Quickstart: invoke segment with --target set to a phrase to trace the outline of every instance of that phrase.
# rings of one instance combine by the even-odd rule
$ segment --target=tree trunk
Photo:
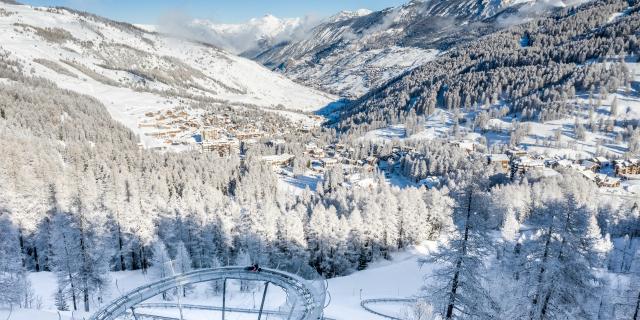
[[[147,257],[146,257],[144,245],[141,244],[140,246],[140,250],[141,266],[144,274],[145,273],[146,273],[148,268],[148,264]]]
[[[637,298],[635,311],[633,316],[633,320],[640,320],[640,291]]]
[[[120,271],[124,271],[126,267],[125,262],[123,251],[123,243],[121,229],[119,222],[117,226],[118,238],[119,255],[120,265]]]
[[[73,310],[75,311],[79,310],[77,308],[76,295],[76,291],[70,265],[69,266],[70,256],[68,250],[66,238],[63,233],[62,237],[64,244],[66,258],[65,260],[68,278],[69,278],[69,282],[71,289],[72,298],[73,306]]]
[[[40,270],[39,258],[38,257],[37,246],[34,246],[34,252],[35,270],[37,272],[41,271]]]
[[[452,287],[450,292],[449,301],[447,308],[446,315],[446,319],[452,319],[455,307],[457,291],[459,286],[459,279],[460,273],[462,266],[462,257],[466,255],[467,249],[467,244],[469,233],[469,222],[471,214],[471,204],[473,196],[473,190],[470,190],[468,200],[464,234],[462,245],[462,254],[456,263],[456,266],[453,280],[452,281]]]
[[[543,277],[546,270],[545,266],[548,259],[550,246],[552,237],[553,226],[553,222],[551,222],[547,232],[544,251],[539,274],[537,279],[538,285],[537,283],[538,288],[536,293],[532,301],[532,308],[530,314],[530,319],[534,319],[535,313],[535,308],[538,304],[542,289],[541,287],[543,281]]]
[[[89,312],[89,286],[88,279],[90,271],[89,263],[90,265],[91,261],[89,261],[88,256],[85,240],[85,237],[83,221],[83,217],[79,218],[80,225],[79,223],[80,233],[80,247],[82,259],[82,272],[83,286],[82,290],[83,294],[84,310],[85,312]]]
[[[135,249],[134,251],[132,247],[131,253],[130,251],[131,261],[131,270],[137,270],[139,268],[137,262],[136,258]]]
[[[540,314],[540,320],[544,320],[546,318],[547,310],[548,312],[548,307],[552,292],[550,290],[545,296],[545,298],[543,302]]]
[[[24,243],[24,239],[22,234],[22,230],[20,227],[19,232],[19,241],[21,257],[20,256],[21,260],[22,266],[24,269],[26,266],[25,254]]]
[[[83,290],[84,310],[85,312],[89,312],[90,311],[89,306],[89,294],[88,289],[84,289],[86,290]],[[86,284],[86,279],[85,281],[85,286]]]
[[[78,310],[77,306],[77,302],[75,301],[77,300],[76,296],[76,292],[75,287],[72,281],[71,282],[70,284],[71,288],[72,298],[74,311],[76,311]],[[72,279],[71,273],[69,273],[69,278]]]

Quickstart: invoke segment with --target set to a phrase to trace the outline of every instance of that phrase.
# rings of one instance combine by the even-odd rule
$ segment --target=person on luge
[[[257,263],[255,264],[254,264],[245,268],[246,271],[254,272],[258,272],[262,271],[262,270]]]

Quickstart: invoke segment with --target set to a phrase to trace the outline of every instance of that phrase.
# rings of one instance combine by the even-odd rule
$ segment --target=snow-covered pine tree
[[[209,287],[207,292],[210,294],[215,295],[219,295],[223,290],[223,281],[225,280],[216,280],[209,282]],[[211,263],[210,262],[211,268],[218,268],[222,266],[218,258],[217,257],[213,257]]]
[[[564,198],[549,201],[542,207],[536,208],[528,224],[536,230],[534,235],[523,242],[521,258],[526,260],[522,262],[521,279],[521,288],[525,289],[527,301],[515,302],[512,316],[533,319],[566,318],[591,318],[595,311],[589,305],[601,283],[594,273],[592,267],[596,241],[588,234],[591,211],[583,205],[578,204],[572,194],[567,194]]]
[[[235,260],[235,265],[242,266],[247,266],[252,265],[252,263],[251,256],[245,251],[243,250],[239,252],[238,253]],[[240,280],[240,291],[243,292],[249,292],[250,290],[250,284],[248,280]]]
[[[485,194],[488,189],[488,172],[480,167],[473,167],[466,171],[467,176],[460,180],[463,184],[457,187],[456,200],[457,204],[454,211],[454,226],[447,232],[450,236],[439,248],[436,252],[421,260],[422,263],[437,263],[440,267],[434,271],[433,276],[436,282],[426,288],[427,297],[435,307],[437,312],[445,319],[458,319],[469,318],[488,319],[494,317],[498,312],[496,304],[484,287],[485,264],[484,260],[487,256],[492,244],[487,231],[487,218],[480,209],[485,199]]]
[[[62,311],[68,311],[69,309],[68,305],[67,300],[63,291],[59,289],[55,292],[54,299],[54,303],[56,307],[57,310]]]
[[[169,254],[164,243],[162,240],[158,240],[152,244],[151,252],[152,250],[151,266],[150,270],[152,276],[156,279],[160,279],[168,277],[173,275],[173,271],[172,262],[170,258]],[[168,300],[169,296],[166,292],[163,292],[162,295],[163,300]]]
[[[80,291],[79,274],[81,270],[81,266],[79,258],[80,253],[79,242],[80,236],[78,231],[73,226],[73,220],[69,214],[63,213],[58,213],[53,216],[51,231],[51,264],[56,276],[58,289],[64,297],[71,297],[73,310],[78,310],[78,296]]]
[[[25,270],[22,265],[21,255],[17,230],[6,214],[0,215],[0,305],[12,307],[17,306],[24,306],[29,303],[25,299],[26,294],[30,289],[30,284],[27,279]]]
[[[509,208],[506,212],[504,218],[501,230],[502,240],[504,242],[502,252],[498,251],[502,257],[506,257],[510,251],[513,251],[517,237],[520,228],[520,224],[516,218],[515,213],[513,209]]]
[[[183,242],[181,240],[176,246],[176,251],[175,258],[173,262],[174,268],[174,272],[177,274],[183,274],[188,272],[192,270],[192,261],[190,256]],[[186,297],[187,291],[191,290],[193,286],[182,286],[182,291],[181,293],[183,297]]]

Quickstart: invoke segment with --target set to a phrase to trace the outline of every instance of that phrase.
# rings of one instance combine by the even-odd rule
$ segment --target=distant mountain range
[[[208,43],[230,52],[256,61],[275,71],[280,72],[295,81],[341,96],[354,99],[398,76],[435,58],[440,52],[448,50],[451,46],[469,41],[511,25],[521,23],[550,10],[571,4],[558,0],[414,0],[404,5],[373,12],[366,9],[340,12],[332,16],[321,20],[310,18],[279,18],[273,15],[268,15],[239,24],[220,24],[205,20],[182,17],[166,17],[156,26],[144,26],[144,28]]]
[[[256,60],[273,69],[281,72],[295,80],[335,94],[352,98],[357,97],[393,78],[433,59],[437,53],[446,50],[456,44],[471,40],[513,24],[525,21],[531,17],[556,7],[563,7],[565,3],[530,0],[520,1],[460,0],[429,0],[425,1],[413,1],[401,6],[374,12],[361,12],[351,15],[340,14],[317,25],[302,39],[281,42],[261,52],[249,51],[242,55]]]

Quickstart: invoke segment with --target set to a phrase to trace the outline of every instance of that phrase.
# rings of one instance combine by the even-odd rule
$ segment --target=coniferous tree
[[[485,266],[484,260],[491,246],[486,225],[487,218],[480,209],[487,186],[487,172],[480,168],[471,168],[464,180],[464,185],[460,186],[457,196],[457,205],[454,211],[454,227],[448,232],[451,236],[446,243],[442,244],[437,252],[427,258],[422,259],[422,263],[433,262],[442,266],[435,271],[433,276],[437,283],[427,288],[427,294],[434,305],[444,319],[456,319],[468,317],[474,318],[492,318],[498,313],[498,307],[486,290],[484,282]]]

